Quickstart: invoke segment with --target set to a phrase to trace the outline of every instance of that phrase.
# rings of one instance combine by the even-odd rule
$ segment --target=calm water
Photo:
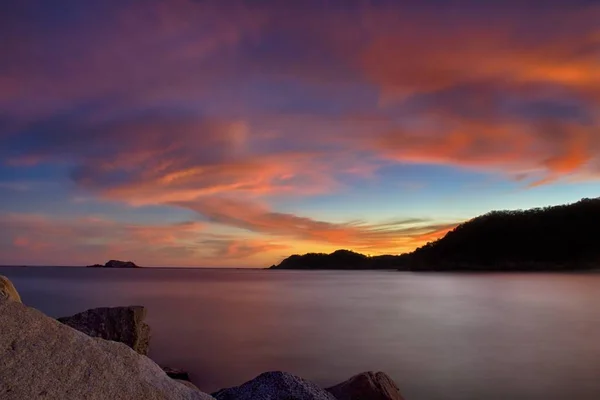
[[[496,274],[470,275],[416,274],[393,272],[320,272],[233,270],[167,270],[163,269],[119,270],[67,268],[0,268],[0,272],[12,279],[25,302],[55,317],[72,314],[92,307],[140,304],[147,306],[153,334],[151,355],[157,362],[189,370],[195,383],[206,392],[239,384],[267,370],[287,370],[324,385],[334,384],[364,370],[383,370],[394,376],[407,400],[444,399],[546,399],[600,399],[600,275],[572,275]]]

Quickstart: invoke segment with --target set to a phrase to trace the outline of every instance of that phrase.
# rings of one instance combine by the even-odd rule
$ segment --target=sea
[[[396,382],[406,400],[493,400],[497,399],[600,400],[600,273],[558,274],[512,274],[416,273],[385,271],[285,271],[242,269],[181,269],[151,268],[118,270],[65,267],[1,267],[0,273],[13,281],[25,303],[53,317],[67,316],[94,307],[141,305],[147,307],[152,334],[150,356],[159,364],[187,370],[198,387],[207,392],[241,384],[265,371],[280,370],[291,372],[326,387],[340,382],[364,370],[386,371]]]

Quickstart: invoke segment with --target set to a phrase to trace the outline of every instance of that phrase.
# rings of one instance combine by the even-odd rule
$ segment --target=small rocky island
[[[110,260],[103,265],[99,264],[97,264],[86,266],[89,268],[116,268],[114,269],[121,268],[142,268],[131,261]]]
[[[293,374],[278,371],[266,372],[239,386],[220,390],[212,394],[204,393],[193,384],[185,372],[159,366],[147,356],[150,342],[150,327],[144,322],[146,311],[143,306],[135,306],[91,309],[72,316],[55,319],[23,304],[16,289],[8,278],[0,276],[0,398],[4,400],[53,399],[104,400],[108,399],[147,400],[382,400],[403,400],[398,387],[388,375],[382,372],[364,372],[330,388],[324,388]]]

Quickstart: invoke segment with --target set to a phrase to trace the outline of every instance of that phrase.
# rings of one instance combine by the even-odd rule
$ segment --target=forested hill
[[[272,269],[395,269],[417,271],[562,271],[600,269],[600,198],[582,200],[574,204],[517,211],[494,211],[468,221],[460,225],[443,237],[408,254],[370,257],[347,250],[339,250],[331,254],[312,253],[288,257]]]
[[[584,199],[574,204],[518,211],[494,211],[471,220],[460,225],[442,238],[419,248],[407,256],[406,262],[411,270],[558,270],[595,269],[600,267],[600,198]]]
[[[348,270],[391,269],[397,269],[401,267],[400,260],[400,256],[394,256],[388,255],[369,257],[362,254],[347,250],[338,250],[330,254],[318,253],[310,253],[302,255],[293,255],[283,260],[280,264],[271,266],[271,269],[290,269],[313,270]]]

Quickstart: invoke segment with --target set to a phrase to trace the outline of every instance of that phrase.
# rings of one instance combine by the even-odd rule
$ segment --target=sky
[[[588,0],[417,1],[355,0],[221,1],[200,0],[23,0],[0,2],[0,265],[88,265],[112,259],[130,260],[145,266],[264,267],[277,263],[290,254],[348,249],[371,255],[404,253],[439,237],[463,221],[496,209],[521,209],[572,202],[600,195],[600,3]]]

